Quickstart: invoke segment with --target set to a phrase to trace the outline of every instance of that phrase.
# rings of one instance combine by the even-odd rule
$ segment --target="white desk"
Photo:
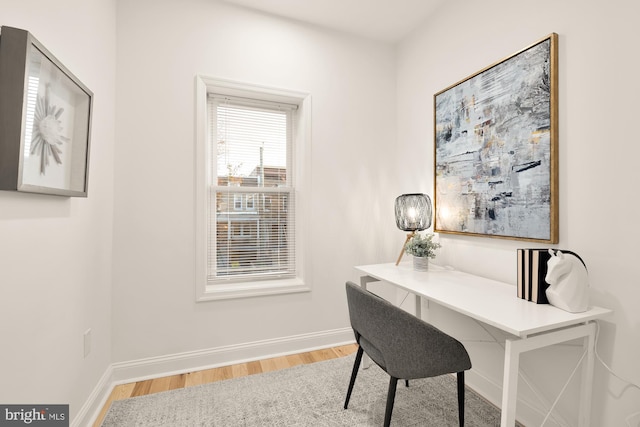
[[[515,286],[469,274],[432,265],[428,272],[417,272],[409,265],[388,263],[355,267],[363,275],[360,280],[364,289],[371,281],[384,281],[416,295],[416,315],[421,316],[421,297],[506,332],[515,338],[506,338],[501,419],[501,427],[512,427],[515,423],[519,364],[520,353],[583,337],[586,354],[582,369],[582,383],[580,401],[579,426],[586,427],[590,422],[590,407],[592,392],[595,340],[595,324],[591,321],[609,315],[612,310],[592,306],[588,311],[581,313],[570,313],[547,304],[537,304],[517,298]]]

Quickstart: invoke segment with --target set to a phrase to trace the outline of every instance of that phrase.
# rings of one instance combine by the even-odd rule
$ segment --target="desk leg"
[[[580,398],[580,408],[581,412],[579,420],[580,427],[588,426],[590,419],[590,409],[593,381],[595,330],[595,323],[588,323],[574,326],[515,341],[507,339],[505,343],[505,353],[501,421],[501,427],[513,427],[515,423],[519,361],[520,353],[549,346],[579,338],[585,338],[584,344],[587,354],[582,371],[583,377]]]
[[[590,323],[586,326],[589,328],[588,333],[584,338],[583,348],[586,352],[586,356],[583,361],[582,372],[582,381],[580,395],[580,401],[578,425],[581,427],[586,427],[590,425],[591,406],[594,374],[595,348],[595,341],[596,323]]]
[[[519,346],[512,341],[507,339],[505,343],[505,355],[504,366],[503,389],[501,417],[501,427],[512,427],[515,425],[516,413],[517,391],[519,367],[519,363],[520,351]]]

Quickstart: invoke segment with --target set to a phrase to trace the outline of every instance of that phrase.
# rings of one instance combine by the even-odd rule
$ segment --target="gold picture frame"
[[[558,35],[554,33],[496,63],[434,94],[434,180],[435,232],[529,241],[556,244],[558,240]]]

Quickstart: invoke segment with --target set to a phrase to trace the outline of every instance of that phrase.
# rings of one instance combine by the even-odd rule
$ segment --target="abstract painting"
[[[434,95],[435,171],[435,231],[439,232],[551,243],[558,242],[557,101],[557,34],[554,33],[501,61],[439,92]]]

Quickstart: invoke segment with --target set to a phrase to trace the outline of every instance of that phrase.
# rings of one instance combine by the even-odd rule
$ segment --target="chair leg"
[[[405,380],[405,383],[406,387],[409,387],[409,380]]]
[[[457,373],[458,399],[459,421],[459,426],[462,427],[464,426],[464,416],[465,386],[464,371],[462,371]]]
[[[386,409],[385,414],[384,427],[389,427],[391,419],[394,403],[397,385],[398,378],[390,377],[389,387],[388,392]]]
[[[363,354],[363,350],[360,346],[357,351],[355,361],[353,366],[352,373],[344,405],[344,409],[347,409],[350,398],[355,382]]]

